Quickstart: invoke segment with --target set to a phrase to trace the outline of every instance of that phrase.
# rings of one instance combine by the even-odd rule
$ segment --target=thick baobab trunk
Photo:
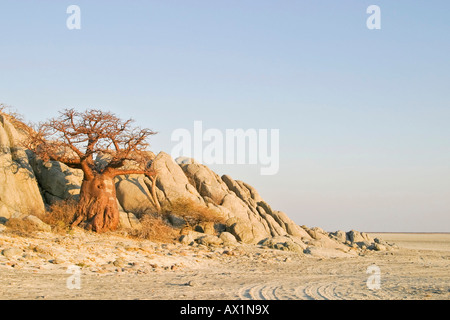
[[[77,207],[76,216],[72,226],[80,225],[86,229],[94,231],[98,233],[117,229],[119,222],[119,210],[117,205],[116,194],[113,178],[111,175],[97,174],[94,177],[88,180],[83,180],[80,192],[80,199]]]

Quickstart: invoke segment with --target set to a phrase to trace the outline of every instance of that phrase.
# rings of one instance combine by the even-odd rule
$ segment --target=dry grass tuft
[[[71,199],[67,200],[59,201],[54,204],[50,206],[50,210],[43,215],[38,216],[41,220],[52,227],[52,231],[56,233],[67,233],[70,229],[70,224],[73,222],[76,211],[77,201]]]
[[[179,234],[178,230],[169,225],[163,217],[159,215],[153,214],[144,214],[140,220],[141,226],[140,228],[130,230],[129,235],[136,238],[141,238],[146,239],[157,242],[161,242],[166,243],[175,241]]]
[[[8,232],[9,232],[22,236],[27,236],[36,231],[40,231],[36,225],[29,221],[18,218],[10,218],[5,224],[5,226],[8,227]]]
[[[170,214],[174,214],[183,218],[190,227],[194,226],[204,222],[225,223],[225,218],[216,211],[208,207],[195,202],[189,199],[180,199],[172,203],[171,209],[165,212],[166,215]]]
[[[135,238],[147,239],[156,242],[167,243],[176,241],[180,234],[180,228],[173,227],[168,221],[168,215],[173,214],[186,220],[187,227],[192,229],[193,226],[206,222],[220,223],[224,223],[225,219],[214,210],[188,199],[180,199],[173,203],[170,209],[166,210],[161,213],[148,214],[145,213],[139,214],[140,218],[141,228],[128,230],[128,235]]]

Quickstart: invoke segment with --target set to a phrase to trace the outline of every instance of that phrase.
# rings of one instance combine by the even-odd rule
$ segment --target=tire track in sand
[[[275,284],[270,283],[268,284],[254,284],[245,286],[240,289],[238,293],[238,298],[244,300],[331,300],[342,299],[336,290],[338,285],[334,282],[309,282],[308,284],[301,286],[297,286],[293,284],[289,285],[285,283],[280,285],[279,283]]]

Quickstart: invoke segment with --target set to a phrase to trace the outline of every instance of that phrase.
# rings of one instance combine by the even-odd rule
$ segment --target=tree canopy
[[[122,120],[112,113],[94,109],[81,112],[71,109],[61,111],[59,117],[38,124],[30,134],[28,147],[36,153],[43,160],[55,160],[74,168],[82,169],[86,180],[92,179],[95,173],[108,174],[114,176],[122,174],[141,173],[152,175],[148,165],[147,149],[149,145],[147,138],[157,133],[149,129],[132,126],[134,119]],[[126,160],[132,160],[142,165],[142,170],[125,170],[120,168],[124,166]],[[106,165],[100,166],[94,162],[96,155],[104,155],[109,161]]]

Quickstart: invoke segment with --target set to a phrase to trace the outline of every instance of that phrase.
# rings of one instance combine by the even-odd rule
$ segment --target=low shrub
[[[141,226],[138,228],[130,230],[129,235],[136,238],[141,238],[146,239],[157,242],[171,242],[175,241],[179,234],[178,230],[169,225],[166,221],[163,216],[155,214],[144,214],[140,220]]]
[[[8,231],[19,235],[28,235],[38,230],[37,226],[31,222],[27,220],[24,220],[20,218],[10,218],[5,224],[5,226],[9,228]]]
[[[68,231],[76,213],[77,201],[72,199],[59,201],[50,206],[50,209],[44,214],[38,216],[41,220],[52,227],[52,231],[56,233],[64,233]]]
[[[180,199],[172,203],[170,210],[167,210],[163,213],[167,215],[174,214],[183,218],[190,227],[194,226],[204,222],[225,223],[225,218],[216,211],[206,206],[189,199]]]

